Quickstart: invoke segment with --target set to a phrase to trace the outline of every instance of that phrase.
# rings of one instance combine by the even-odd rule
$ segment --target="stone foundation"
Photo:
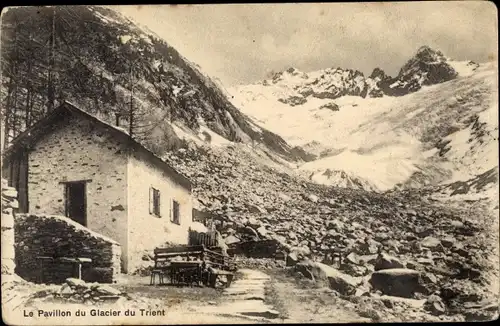
[[[64,282],[69,277],[75,277],[77,272],[72,264],[43,262],[43,269],[40,268],[40,262],[37,257],[42,256],[75,258],[80,257],[93,259],[91,264],[85,263],[82,268],[82,279],[90,282],[113,283],[120,272],[121,249],[118,242],[97,233],[81,225],[66,217],[49,215],[18,214],[15,219],[15,243],[16,273],[28,281],[59,284]]]

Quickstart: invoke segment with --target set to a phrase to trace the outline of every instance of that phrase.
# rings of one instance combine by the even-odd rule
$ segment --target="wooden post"
[[[78,262],[78,279],[80,279],[81,281],[82,277],[82,263],[80,262]]]

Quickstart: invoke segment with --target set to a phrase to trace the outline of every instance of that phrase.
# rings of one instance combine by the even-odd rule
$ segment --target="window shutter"
[[[158,212],[158,216],[161,216],[161,204],[160,197],[161,199],[160,192],[161,191],[157,190],[157,203],[158,207],[157,208]]]
[[[171,200],[170,203],[169,211],[170,221],[173,222],[173,219],[172,208],[174,200]]]
[[[152,214],[154,213],[154,191],[152,187],[150,187],[149,192],[149,213]]]
[[[181,203],[177,202],[176,209],[177,213],[175,214],[177,214],[177,218],[176,219],[178,224],[180,224],[180,204]]]

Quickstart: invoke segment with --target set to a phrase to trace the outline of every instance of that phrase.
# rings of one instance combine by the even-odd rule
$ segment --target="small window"
[[[160,192],[159,190],[152,187],[150,189],[150,214],[160,217]]]
[[[180,207],[179,203],[175,200],[173,200],[173,209],[171,218],[171,222],[175,223],[176,224],[180,224]]]

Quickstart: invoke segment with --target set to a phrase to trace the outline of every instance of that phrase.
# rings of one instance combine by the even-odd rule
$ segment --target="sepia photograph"
[[[7,325],[122,325],[467,322],[499,319],[500,279],[499,240],[498,17],[496,4],[489,1],[414,1],[410,2],[283,3],[228,4],[15,6],[2,8],[0,30],[1,200],[1,293],[2,321]]]

